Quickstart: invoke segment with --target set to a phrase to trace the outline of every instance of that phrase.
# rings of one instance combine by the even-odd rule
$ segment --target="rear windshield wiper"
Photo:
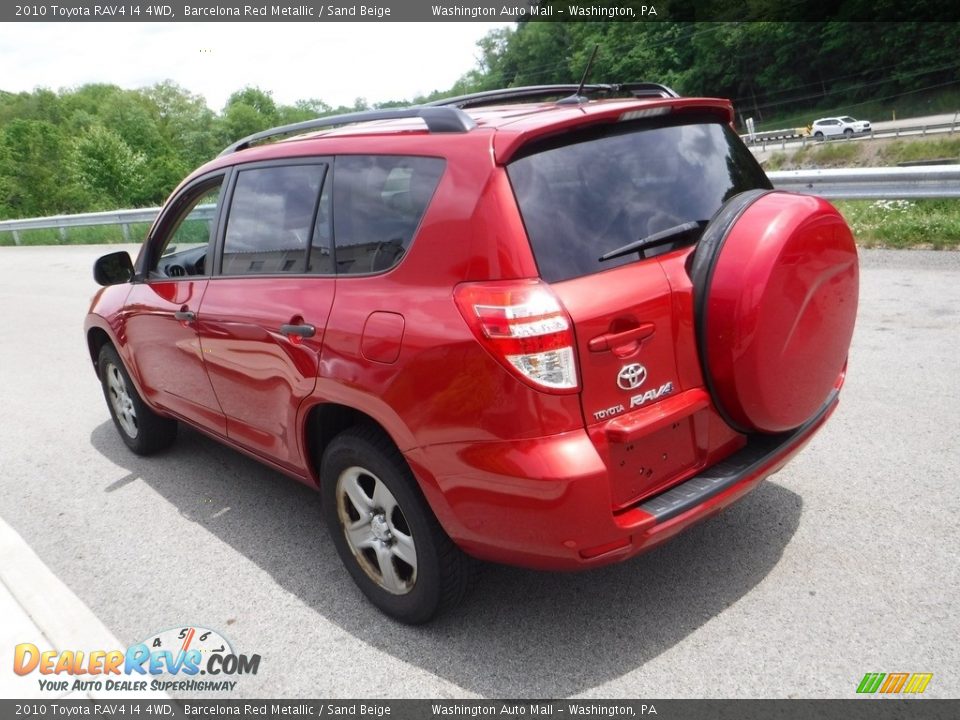
[[[707,219],[685,223],[669,228],[632,242],[608,252],[598,258],[599,263],[635,252],[639,252],[654,247],[674,242],[680,236],[698,230],[702,230],[708,223]]]

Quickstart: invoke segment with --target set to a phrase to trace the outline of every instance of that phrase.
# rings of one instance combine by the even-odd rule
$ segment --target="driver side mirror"
[[[134,276],[134,270],[133,263],[127,251],[119,251],[102,256],[95,261],[94,268],[94,279],[99,285],[106,286],[130,282]]]

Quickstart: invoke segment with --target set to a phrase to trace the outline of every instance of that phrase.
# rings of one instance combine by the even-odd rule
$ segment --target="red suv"
[[[94,268],[101,285],[84,324],[90,353],[120,437],[138,455],[170,446],[181,421],[319,490],[332,539],[355,582],[379,609],[407,623],[423,622],[459,601],[469,585],[473,558],[543,569],[582,569],[631,558],[740,498],[797,452],[835,409],[856,316],[859,262],[850,229],[835,209],[822,199],[776,191],[732,128],[732,105],[722,99],[682,98],[661,85],[643,84],[514,88],[455,98],[430,106],[356,113],[277,128],[240,141],[183,181],[160,212],[134,264],[125,252],[104,256]]]

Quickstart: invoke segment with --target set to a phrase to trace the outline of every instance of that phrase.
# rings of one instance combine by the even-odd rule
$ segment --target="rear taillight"
[[[572,324],[570,318],[548,285],[538,280],[461,284],[454,290],[454,298],[463,317],[480,342],[511,372],[536,389],[562,393],[577,392],[578,386]]]

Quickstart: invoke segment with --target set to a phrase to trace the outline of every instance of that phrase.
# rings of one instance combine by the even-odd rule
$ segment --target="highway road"
[[[954,132],[960,131],[960,116],[956,113],[949,113],[904,119],[871,122],[874,134],[855,136],[848,141],[857,142],[868,142],[874,139],[907,138],[916,138],[926,135],[937,135],[949,133],[950,129],[939,127],[925,131],[921,129],[912,129],[925,126],[940,126],[946,123],[956,124],[957,128]],[[766,159],[775,152],[794,152],[807,145],[818,142],[811,137],[803,139],[789,140],[776,140],[750,145],[752,152],[761,161]],[[827,141],[829,142],[849,142],[840,138]]]
[[[124,645],[166,629],[195,624],[219,630],[238,652],[262,656],[258,674],[240,677],[232,697],[511,697],[515,698],[852,697],[865,672],[933,672],[926,696],[960,696],[960,517],[958,415],[960,404],[960,253],[863,251],[861,307],[842,404],[832,420],[795,461],[736,506],[630,563],[580,574],[550,574],[486,565],[472,596],[457,612],[427,627],[407,628],[388,620],[366,603],[347,577],[324,531],[317,494],[194,432],[184,430],[173,450],[146,460],[129,453],[114,430],[87,355],[81,325],[94,285],[89,271],[94,258],[108,249],[93,247],[0,247],[0,301],[6,309],[0,343],[0,516]]]

